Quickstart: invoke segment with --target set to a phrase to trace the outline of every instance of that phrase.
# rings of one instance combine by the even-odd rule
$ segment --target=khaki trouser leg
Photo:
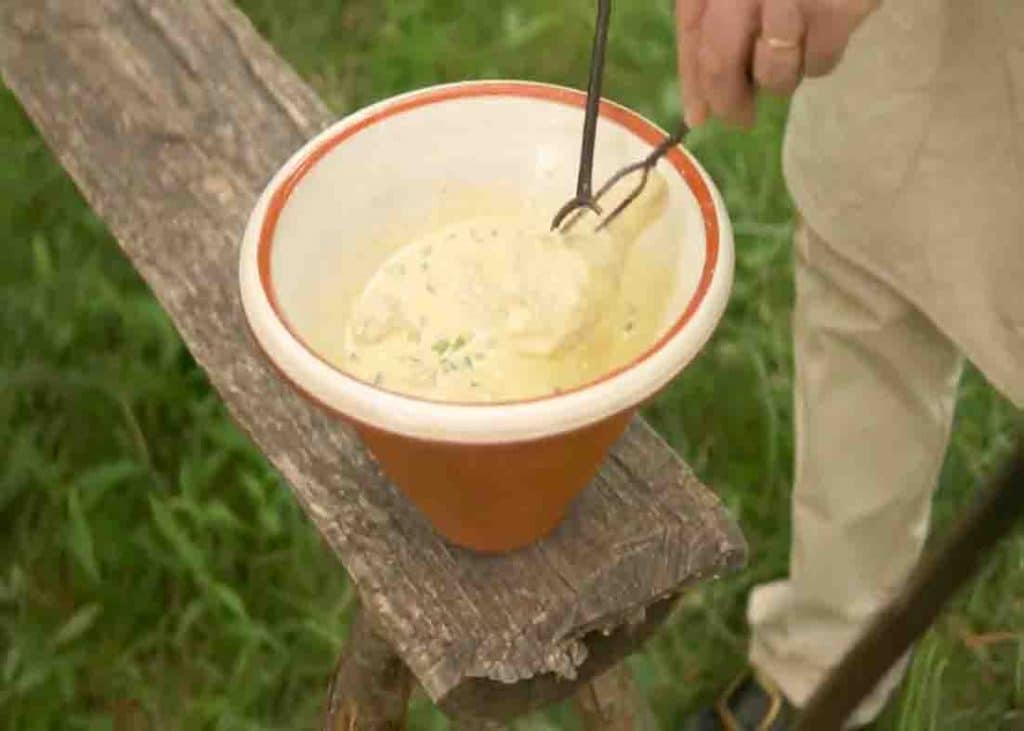
[[[796,452],[790,579],[759,587],[752,594],[748,612],[752,630],[751,664],[775,682],[793,703],[800,706],[913,568],[927,535],[932,495],[948,443],[962,361],[955,347],[915,308],[881,282],[838,256],[810,230],[802,226],[796,237],[796,302],[794,325],[796,368],[795,414]],[[852,721],[859,725],[873,719],[902,675],[905,662],[868,698]]]

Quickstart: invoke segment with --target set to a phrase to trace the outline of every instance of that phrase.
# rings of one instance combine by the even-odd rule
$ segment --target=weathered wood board
[[[718,501],[645,423],[636,421],[555,537],[534,548],[498,558],[481,557],[446,545],[377,470],[352,432],[289,391],[260,357],[249,338],[239,305],[236,281],[236,247],[251,204],[273,171],[305,140],[333,119],[320,99],[259,36],[244,15],[224,0],[0,0],[0,65],[4,79],[174,321],[188,347],[236,419],[292,487],[313,523],[340,557],[382,633],[433,699],[449,709],[497,699],[505,683],[533,677],[549,690],[526,691],[541,701],[579,671],[594,674],[636,647],[629,621],[648,632],[664,612],[655,608],[643,622],[644,609],[698,581],[737,568],[746,556],[743,538]],[[595,641],[615,628],[610,641]]]

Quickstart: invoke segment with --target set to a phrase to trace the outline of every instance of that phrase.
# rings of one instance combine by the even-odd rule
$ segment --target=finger
[[[714,114],[731,123],[746,126],[754,121],[754,90],[749,71],[753,57],[753,50],[760,18],[753,0],[733,0],[729,2],[712,2],[706,7],[701,20],[700,44],[698,49],[699,83],[703,94]]]
[[[754,67],[754,78],[758,85],[767,90],[784,95],[793,94],[802,77],[803,64],[804,18],[796,0],[765,0],[762,10],[761,31],[755,50]]]
[[[685,120],[690,127],[695,127],[703,123],[708,115],[708,107],[700,89],[697,56],[700,22],[706,0],[678,0],[676,6],[678,67]]]
[[[809,16],[805,46],[804,69],[807,76],[816,77],[830,73],[840,62],[854,31],[877,6],[876,0],[839,0],[830,4],[828,10],[819,10]]]
[[[788,48],[772,46],[765,38],[758,40],[755,50],[754,65],[754,78],[759,88],[784,96],[793,95],[803,77],[803,56],[802,47]]]
[[[701,88],[700,82],[697,51],[699,42],[698,34],[691,32],[680,34],[679,43],[679,70],[685,120],[690,127],[696,127],[703,123],[709,115],[709,107]]]
[[[688,30],[697,30],[706,4],[707,0],[677,0],[676,7],[676,13],[678,28]]]

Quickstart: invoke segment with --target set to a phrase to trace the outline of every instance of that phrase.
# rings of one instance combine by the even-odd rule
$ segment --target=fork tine
[[[610,177],[590,199],[576,197],[560,209],[553,222],[552,229],[565,233],[578,223],[588,209],[600,216],[602,212],[598,204],[602,198],[616,185],[631,174],[642,171],[642,178],[633,191],[600,222],[595,230],[600,231],[604,229],[641,195],[648,182],[650,174],[660,159],[684,140],[691,129],[681,120],[675,132],[668,136],[643,160],[623,167]]]
[[[598,200],[602,197],[621,180],[631,174],[640,170],[647,168],[648,164],[647,159],[624,167],[617,172],[605,182],[595,195],[595,199]]]
[[[596,198],[589,199],[573,198],[560,209],[554,218],[551,229],[556,230],[560,228],[563,221],[571,214],[575,211],[578,214],[561,230],[566,231],[579,220],[585,210],[590,210],[600,217],[602,210],[598,205]]]
[[[597,231],[601,231],[611,224],[620,214],[640,196],[647,185],[652,166],[643,166],[643,172],[641,180],[631,193],[609,214],[600,222],[596,229]]]

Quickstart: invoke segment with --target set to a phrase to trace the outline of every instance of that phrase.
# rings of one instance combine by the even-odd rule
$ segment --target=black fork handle
[[[897,597],[882,611],[814,693],[798,719],[796,731],[837,731],[888,670],[898,661],[933,623],[949,599],[978,572],[988,554],[1024,514],[1024,444],[1002,471],[993,485],[954,529],[942,548],[921,563]]]
[[[593,164],[599,108],[602,92],[608,33],[611,14],[611,0],[598,0],[598,9],[589,76],[579,171],[577,186],[577,200],[588,201],[592,200],[593,180]]]

